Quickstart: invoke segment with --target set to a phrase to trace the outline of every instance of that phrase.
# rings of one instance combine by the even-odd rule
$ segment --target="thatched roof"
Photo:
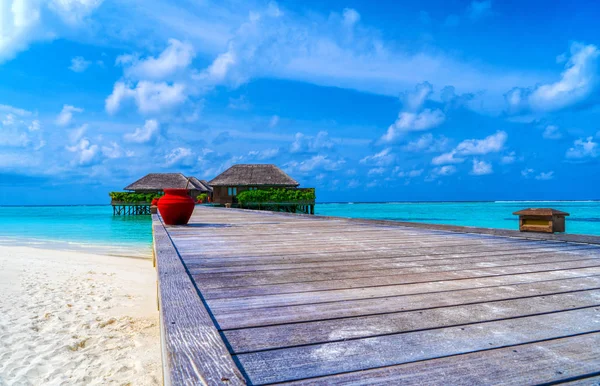
[[[191,176],[189,186],[188,184],[188,180],[182,173],[150,173],[124,188],[125,190],[144,191],[153,191],[162,190],[166,188],[186,188],[186,184],[189,190],[210,191],[202,182],[194,177]]]
[[[263,185],[272,186],[280,186],[295,187],[300,184],[293,179],[275,165],[269,164],[239,164],[231,167],[209,182],[209,186],[259,186]]]
[[[190,177],[190,184],[193,184],[199,188],[196,189],[205,192],[212,192],[213,189],[209,185],[207,181],[205,180],[200,180],[195,177]]]

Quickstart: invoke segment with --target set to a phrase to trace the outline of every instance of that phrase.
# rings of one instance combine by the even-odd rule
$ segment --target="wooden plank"
[[[413,284],[390,285],[377,287],[333,290],[255,296],[251,296],[227,299],[213,299],[207,301],[213,311],[228,309],[237,309],[235,310],[269,307],[324,303],[346,300],[373,299],[397,295],[405,295],[421,293],[451,291],[463,289],[524,283],[563,278],[583,277],[593,275],[600,275],[600,267],[560,270],[537,273],[518,274],[495,277],[474,278],[458,280],[436,281]]]
[[[247,256],[232,258],[214,258],[182,255],[183,259],[190,268],[201,272],[201,268],[227,268],[246,267],[248,271],[271,269],[290,269],[315,266],[344,266],[344,264],[361,265],[379,262],[386,262],[393,258],[395,262],[406,261],[415,261],[457,258],[497,256],[537,253],[555,253],[585,251],[600,253],[598,249],[594,247],[575,245],[570,245],[562,247],[538,247],[533,246],[515,246],[508,248],[485,250],[486,249],[470,250],[462,248],[456,249],[439,249],[433,252],[421,250],[369,251],[352,251],[336,254],[321,251],[317,254],[308,249],[304,255],[289,254],[282,252],[273,257]]]
[[[284,243],[276,247],[269,248],[259,245],[253,248],[245,244],[230,243],[224,248],[216,248],[209,246],[197,240],[182,241],[175,238],[182,255],[186,260],[215,258],[222,259],[230,259],[234,261],[236,257],[253,258],[261,258],[268,262],[270,258],[275,258],[281,255],[289,255],[306,256],[308,252],[317,252],[323,254],[329,253],[350,255],[358,251],[376,251],[380,253],[396,253],[400,256],[430,254],[446,254],[454,252],[478,252],[515,250],[521,248],[546,248],[551,249],[564,247],[568,248],[570,244],[551,244],[540,242],[530,242],[516,241],[504,243],[493,242],[483,243],[449,243],[441,242],[438,246],[434,241],[425,245],[415,245],[402,242],[395,244],[382,239],[379,243],[371,246],[360,246],[349,244],[332,245],[328,243],[321,245],[312,242],[308,246],[304,240],[303,245],[294,247]],[[244,254],[240,257],[240,247],[243,247]]]
[[[243,310],[230,309],[216,312],[216,317],[222,330],[231,329],[323,320],[390,313],[403,311],[420,310],[431,308],[481,303],[530,297],[542,296],[575,291],[600,289],[600,276],[573,278],[503,286],[491,286],[486,288],[468,289],[440,293],[438,292],[412,295],[383,297],[376,300],[367,299],[283,307],[277,307]]]
[[[311,281],[341,279],[351,279],[375,276],[380,277],[411,273],[441,272],[471,268],[486,268],[557,262],[573,261],[589,258],[588,254],[539,253],[541,254],[524,254],[492,256],[488,258],[482,257],[470,257],[457,259],[413,260],[383,264],[363,265],[359,267],[324,267],[287,270],[264,270],[251,272],[221,272],[199,273],[190,268],[190,272],[203,289],[210,288],[230,288],[250,286],[258,286],[274,284],[297,283]]]
[[[556,246],[564,243],[518,240],[501,238],[485,239],[477,237],[465,238],[431,235],[418,238],[395,235],[376,235],[372,238],[355,238],[338,232],[335,237],[325,237],[314,235],[309,232],[290,234],[286,232],[286,240],[273,239],[268,235],[261,236],[246,234],[233,234],[233,239],[221,238],[217,239],[207,238],[199,242],[193,233],[186,237],[179,235],[173,236],[182,246],[182,252],[187,253],[193,252],[195,246],[199,244],[216,253],[229,251],[231,246],[246,240],[248,242],[242,242],[245,248],[251,251],[256,250],[260,251],[284,248],[292,250],[298,247],[306,247],[306,238],[310,237],[311,242],[310,246],[321,248],[327,247],[333,249],[340,246],[359,248],[381,248],[381,240],[386,240],[385,247],[410,247],[415,248],[419,247],[430,248],[448,245],[457,245],[474,246],[519,244],[536,243],[541,245]],[[226,235],[226,232],[213,232],[212,235]]]
[[[452,259],[475,258],[479,256],[482,261],[499,256],[516,256],[544,254],[558,256],[569,254],[577,254],[584,249],[534,249],[520,248],[512,250],[497,252],[457,252],[449,254],[428,254],[404,256],[399,257],[395,254],[386,253],[379,257],[375,257],[360,259],[338,259],[334,261],[314,262],[304,262],[285,256],[286,262],[278,263],[263,263],[259,258],[245,262],[231,262],[215,260],[211,261],[203,260],[193,260],[183,257],[187,267],[195,274],[202,273],[229,272],[233,273],[284,270],[299,270],[312,268],[337,270],[350,269],[355,270],[370,267],[384,267],[396,264],[402,264],[406,262],[420,262]]]
[[[542,240],[559,241],[579,243],[600,244],[600,236],[569,234],[539,234],[528,232],[523,233],[515,230],[485,228],[436,224],[416,223],[387,220],[371,220],[346,218],[342,221],[349,224],[388,227],[399,229],[419,229],[425,231],[433,231],[454,232],[464,234],[477,234],[510,237],[532,240]],[[235,209],[231,211],[240,211],[240,218],[247,220],[250,216],[257,219],[264,218],[275,218],[279,221],[285,221],[283,218],[287,216],[292,221],[303,221],[305,216],[298,214],[285,214],[281,213],[277,214],[257,213],[254,211]],[[201,208],[197,208],[191,222],[202,223],[204,215],[211,215],[215,212],[222,211],[218,208],[212,208],[205,207]],[[320,216],[311,216],[317,221],[340,221],[340,217],[332,217]],[[249,215],[243,217],[242,214]]]
[[[562,383],[575,386],[590,385],[600,385],[600,377],[589,374],[598,374],[600,359],[600,333],[592,333],[572,337],[555,339],[530,344],[526,344],[406,364],[299,381],[289,383],[290,385],[303,386],[329,385],[336,386],[395,385],[448,385],[465,386],[499,384],[510,386],[521,386],[527,384],[548,385]],[[568,381],[576,378],[584,378],[576,381]]]
[[[512,266],[442,271],[434,272],[412,273],[406,272],[395,275],[385,275],[346,279],[336,279],[267,285],[251,286],[231,288],[202,288],[202,292],[206,300],[219,299],[228,299],[255,296],[293,294],[305,292],[339,290],[361,288],[361,289],[405,284],[427,283],[441,281],[508,276],[517,274],[551,272],[562,270],[570,270],[596,267],[600,268],[600,258],[589,259],[561,262],[555,262],[543,264],[516,265]]]
[[[246,354],[236,355],[237,360],[245,370],[250,381],[254,384],[274,383],[368,369],[473,352],[558,338],[579,334],[600,331],[600,308],[588,308],[551,314],[488,322],[460,327],[453,327],[323,344],[256,352]]]
[[[169,385],[197,384],[212,385],[220,384],[243,385],[247,383],[232,359],[200,297],[190,277],[186,271],[158,216],[153,214],[154,251],[157,263],[161,328],[163,347],[164,381]]]
[[[417,311],[410,311],[340,319],[331,319],[312,322],[230,330],[223,331],[232,353],[243,353],[262,350],[282,348],[385,335],[469,324],[562,311],[583,307],[600,306],[600,290],[591,290],[544,296],[522,298],[518,299],[428,309]]]

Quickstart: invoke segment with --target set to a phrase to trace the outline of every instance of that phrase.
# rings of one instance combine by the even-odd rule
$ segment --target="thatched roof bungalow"
[[[164,189],[169,188],[188,188],[190,195],[195,198],[198,195],[202,193],[206,193],[210,195],[212,193],[212,189],[205,180],[200,180],[195,177],[190,177],[188,185],[188,178],[180,173],[150,173],[124,188],[125,190],[132,191],[139,193],[151,193],[160,192]]]
[[[239,164],[231,167],[207,183],[213,188],[213,202],[221,204],[234,203],[236,195],[242,191],[262,188],[297,188],[299,183],[273,164]]]

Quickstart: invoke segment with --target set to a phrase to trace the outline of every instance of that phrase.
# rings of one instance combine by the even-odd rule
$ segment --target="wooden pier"
[[[600,237],[521,233],[513,231],[347,219],[218,208],[197,207],[188,226],[164,227],[158,215],[153,215],[154,248],[157,267],[165,385],[260,385],[273,384],[318,385],[413,384],[417,385],[536,384],[599,384],[600,372]]]
[[[149,202],[134,203],[111,202],[113,210],[113,215],[151,215],[151,206]]]

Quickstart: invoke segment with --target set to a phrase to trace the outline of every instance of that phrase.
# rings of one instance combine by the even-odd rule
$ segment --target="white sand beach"
[[[160,384],[162,378],[158,316],[156,305],[156,276],[151,260],[100,255],[78,252],[1,246],[0,254],[0,385],[118,384],[147,385]]]

